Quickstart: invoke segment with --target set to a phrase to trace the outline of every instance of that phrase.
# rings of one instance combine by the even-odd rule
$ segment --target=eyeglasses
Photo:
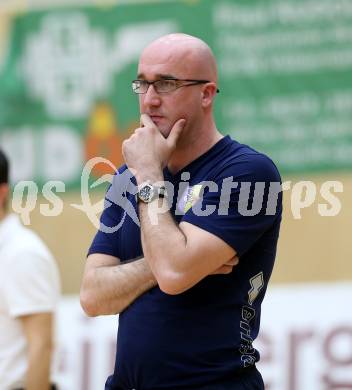
[[[137,79],[132,81],[132,89],[134,93],[139,94],[143,94],[147,93],[149,86],[152,85],[157,93],[168,93],[174,91],[179,88],[189,86],[208,83],[211,81],[207,80],[202,80],[180,79],[173,79],[161,79],[154,81],[150,82],[146,80]],[[217,89],[216,93],[220,93],[219,89]],[[189,84],[184,84],[185,81]]]

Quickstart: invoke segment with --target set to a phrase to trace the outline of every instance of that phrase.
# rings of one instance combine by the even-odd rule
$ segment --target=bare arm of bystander
[[[50,385],[50,372],[51,358],[53,346],[53,313],[37,313],[18,317],[22,324],[28,347],[27,346],[28,367],[26,375],[26,381],[25,386],[26,390],[48,390]]]

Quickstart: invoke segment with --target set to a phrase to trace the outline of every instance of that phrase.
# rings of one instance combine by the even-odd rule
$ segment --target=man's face
[[[179,88],[171,92],[165,93],[157,93],[152,84],[148,89],[147,93],[139,95],[140,113],[144,113],[148,114],[164,136],[167,137],[176,121],[182,118],[186,120],[186,128],[193,122],[200,110],[200,85]],[[143,79],[151,82],[157,80],[165,78],[190,79],[197,79],[196,75],[191,73],[191,68],[186,61],[182,61],[179,54],[172,53],[168,55],[163,49],[159,53],[156,47],[152,50],[150,49],[143,53],[138,68],[138,79]]]

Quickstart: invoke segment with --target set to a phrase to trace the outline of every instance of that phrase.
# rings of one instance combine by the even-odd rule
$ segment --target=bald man
[[[89,316],[120,313],[115,368],[106,383],[106,389],[171,390],[182,389],[225,390],[264,389],[263,381],[255,365],[260,354],[251,346],[259,331],[260,308],[273,267],[281,217],[281,192],[276,192],[276,204],[268,208],[270,183],[280,184],[280,176],[273,162],[266,156],[221,134],[214,123],[213,107],[218,88],[217,63],[208,45],[199,39],[185,34],[171,34],[158,39],[145,48],[140,57],[137,79],[132,82],[133,91],[139,96],[140,126],[123,145],[124,166],[119,169],[106,196],[106,206],[101,218],[101,226],[90,248],[81,289],[81,305]],[[116,198],[119,193],[138,214],[140,224],[135,223],[130,213]],[[262,191],[255,187],[256,183],[261,184]]]

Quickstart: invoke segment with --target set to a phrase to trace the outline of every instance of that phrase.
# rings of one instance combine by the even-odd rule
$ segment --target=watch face
[[[152,197],[153,193],[153,188],[151,185],[147,184],[141,188],[139,192],[139,198],[145,202],[149,202]]]

